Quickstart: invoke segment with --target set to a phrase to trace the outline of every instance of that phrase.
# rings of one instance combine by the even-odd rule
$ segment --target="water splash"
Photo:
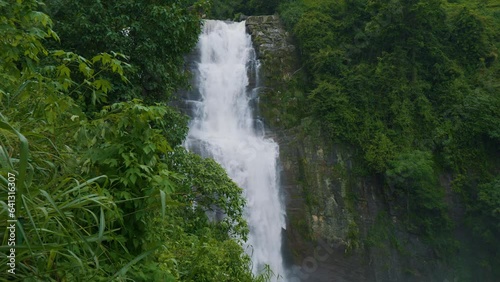
[[[263,136],[261,126],[255,126],[258,122],[254,119],[250,101],[254,92],[249,87],[248,71],[254,66],[255,58],[250,36],[245,32],[245,22],[231,23],[208,20],[205,24],[198,43],[199,60],[196,68],[197,78],[196,88],[200,95],[200,102],[191,104],[194,109],[193,118],[190,125],[186,146],[204,156],[213,158],[225,168],[229,176],[243,189],[247,202],[245,214],[250,230],[246,249],[253,262],[253,272],[258,274],[267,264],[276,275],[284,276],[282,252],[282,230],[285,226],[284,212],[279,195],[277,164],[278,154],[278,146],[274,141]]]

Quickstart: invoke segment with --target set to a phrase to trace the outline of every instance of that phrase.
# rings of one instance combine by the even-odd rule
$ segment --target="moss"
[[[370,229],[364,243],[365,243],[367,247],[374,247],[388,251],[392,247],[399,249],[401,245],[395,235],[395,228],[394,224],[389,217],[387,213],[381,212],[377,214],[374,223]]]
[[[346,243],[347,247],[346,252],[349,253],[354,251],[355,250],[360,248],[361,244],[359,229],[355,221],[350,221],[349,223],[348,230],[346,238]]]

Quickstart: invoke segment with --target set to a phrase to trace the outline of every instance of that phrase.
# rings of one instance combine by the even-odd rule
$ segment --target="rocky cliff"
[[[260,93],[259,113],[266,122],[272,135],[280,145],[280,157],[282,165],[282,186],[287,208],[287,227],[285,234],[292,272],[289,276],[289,281],[438,281],[453,280],[453,276],[439,263],[438,256],[415,236],[407,233],[400,225],[397,215],[392,211],[390,199],[379,177],[359,171],[353,148],[343,144],[336,144],[324,138],[319,129],[301,114],[303,105],[298,104],[291,107],[295,112],[283,112],[283,103],[297,103],[297,97],[306,95],[300,86],[308,79],[303,73],[293,40],[280,23],[278,16],[251,16],[246,20],[247,30],[251,35],[259,58],[262,64],[261,75],[264,86]]]

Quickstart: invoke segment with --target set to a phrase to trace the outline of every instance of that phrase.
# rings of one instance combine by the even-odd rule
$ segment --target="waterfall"
[[[253,261],[253,273],[258,274],[268,264],[275,275],[285,276],[281,248],[282,242],[281,231],[285,226],[284,211],[279,195],[277,164],[278,156],[278,146],[274,141],[263,136],[262,129],[258,127],[250,105],[253,91],[249,85],[248,73],[256,59],[250,36],[245,32],[245,22],[233,23],[209,20],[204,23],[203,31],[200,36],[197,49],[199,56],[195,68],[196,78],[195,89],[199,94],[198,100],[191,103],[194,109],[186,144],[187,148],[197,152],[206,157],[211,157],[224,167],[228,174],[244,191],[244,195],[247,201],[245,215],[250,231],[248,241],[244,247]]]

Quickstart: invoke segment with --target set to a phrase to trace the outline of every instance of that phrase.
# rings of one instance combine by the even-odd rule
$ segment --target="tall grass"
[[[10,172],[16,174],[16,214],[17,220],[16,241],[16,276],[5,277],[8,269],[7,254],[11,247],[7,245],[9,232],[5,231],[0,248],[0,280],[9,281],[71,281],[89,279],[93,281],[109,277],[114,270],[105,267],[112,259],[108,250],[109,242],[120,242],[120,238],[114,233],[118,229],[116,222],[121,218],[120,213],[106,189],[108,182],[104,175],[85,180],[60,164],[41,158],[37,152],[29,152],[28,139],[18,131],[2,116],[0,122],[0,172],[0,229],[6,231],[8,215],[7,194],[8,194],[6,174]],[[43,173],[34,171],[34,167],[44,171]],[[33,182],[33,175],[47,177],[37,177]],[[56,160],[63,161],[62,157]]]

